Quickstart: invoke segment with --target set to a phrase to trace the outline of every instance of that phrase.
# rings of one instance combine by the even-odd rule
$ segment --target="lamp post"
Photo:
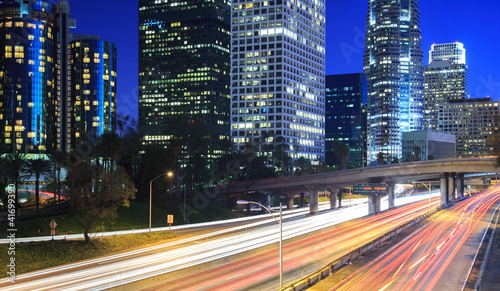
[[[166,175],[170,177],[174,174],[171,172],[167,172],[169,173],[164,173],[159,175],[150,181],[150,187],[149,212],[149,237],[151,237],[151,223],[152,205],[152,185],[153,181],[154,181],[160,177]]]
[[[282,232],[283,234],[282,227],[282,203],[280,203],[280,211],[279,222],[276,218],[271,212],[268,208],[261,204],[256,202],[243,200],[238,200],[237,203],[241,205],[254,204],[258,205],[262,207],[279,223],[280,227],[280,236],[279,247],[280,267],[280,290],[283,289],[283,264],[282,245]]]

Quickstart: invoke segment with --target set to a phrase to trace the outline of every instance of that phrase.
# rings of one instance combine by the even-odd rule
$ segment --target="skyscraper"
[[[338,163],[338,159],[335,154],[335,150],[332,143],[334,141],[339,141],[344,143],[350,149],[348,162],[360,168],[366,161],[366,107],[365,107],[367,95],[366,88],[366,79],[363,73],[357,74],[326,75],[326,84],[325,133],[326,137],[325,152],[325,161],[328,166],[332,166]]]
[[[459,100],[468,98],[469,92],[468,78],[469,74],[467,65],[443,60],[444,61],[434,61],[424,68],[424,109],[423,130],[438,132],[438,112],[439,104],[448,102],[451,100]]]
[[[56,5],[47,1],[26,1],[20,2],[12,0],[0,2],[0,125],[2,132],[0,139],[1,152],[45,153],[55,147],[57,133],[54,121],[56,115],[54,103],[54,98],[56,94],[56,53],[57,45],[55,37],[56,25]]]
[[[199,0],[171,3],[165,1],[139,0],[139,131],[142,137],[142,144],[166,147],[172,139],[177,138],[179,134],[188,134],[200,130],[208,149],[202,154],[211,161],[225,153],[224,143],[229,140],[230,122],[230,5],[228,0],[219,0],[211,1]]]
[[[102,134],[116,131],[116,82],[117,78],[116,69],[116,45],[107,41],[102,40],[96,36],[73,35],[71,45],[71,52],[70,56],[72,61],[71,80],[71,95],[74,99],[71,115],[71,120],[72,144],[77,146],[88,140],[97,140]]]
[[[259,147],[258,154],[271,155],[271,151],[266,151],[267,146],[277,141],[286,146],[285,153],[293,159],[304,158],[311,161],[316,161],[324,158],[325,67],[325,1],[300,1],[286,0],[266,1],[232,0],[232,58],[231,69],[232,73],[231,92],[231,130],[232,140],[239,151],[244,151],[247,144]]]
[[[381,151],[385,156],[401,158],[401,146],[402,132],[418,131],[422,129],[423,57],[421,45],[420,14],[418,6],[418,0],[371,0],[368,2],[367,31],[365,38],[364,71],[367,79],[368,97],[368,161],[376,161],[377,154]]]
[[[78,67],[78,71],[72,72],[72,66],[82,55],[71,57],[69,44],[74,35],[70,33],[70,28],[75,28],[75,20],[70,18],[70,7],[66,1],[29,0],[0,1],[0,126],[3,130],[0,140],[0,152],[48,154],[58,150],[67,151],[77,146],[74,142],[76,135],[83,135],[82,131],[76,132],[72,126],[78,117],[74,115],[74,107],[84,96],[80,94],[79,89],[73,90],[72,85],[81,86],[82,90],[86,90],[95,97],[99,95],[96,90],[100,85],[89,88],[85,81],[81,84],[71,82],[88,75],[95,76],[97,67],[88,68]],[[99,128],[106,128],[99,135],[105,132],[114,132],[115,128],[112,124],[115,114],[116,102],[112,102],[107,109],[102,106],[92,107],[91,123]],[[105,81],[98,80],[96,84],[101,84],[104,91],[106,88]],[[110,119],[103,118],[107,110],[111,111]],[[96,58],[91,57],[88,64],[95,64]],[[113,66],[114,75],[116,79],[116,70]],[[116,62],[114,53],[111,58]],[[104,61],[100,66],[106,66]],[[102,74],[101,79],[107,77]],[[104,107],[105,102],[100,103]]]
[[[435,61],[449,61],[454,64],[466,64],[466,54],[465,56],[466,51],[463,44],[458,42],[453,43],[433,44],[429,53],[429,64]]]

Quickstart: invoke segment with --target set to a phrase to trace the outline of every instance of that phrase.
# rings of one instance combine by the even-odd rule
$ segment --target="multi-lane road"
[[[467,280],[474,258],[487,226],[491,220],[494,210],[499,207],[500,199],[500,188],[494,188],[457,204],[441,214],[427,224],[416,231],[375,260],[358,271],[336,286],[332,286],[329,290],[366,290],[366,286],[370,286],[370,290],[461,290]]]
[[[135,289],[155,285],[157,289],[174,290],[196,290],[211,289],[226,290],[236,288],[263,289],[272,289],[278,287],[278,251],[275,247],[279,238],[279,227],[273,218],[227,228],[207,234],[134,251],[80,262],[21,275],[16,278],[16,283],[12,284],[5,279],[0,280],[0,290],[101,290],[126,286]],[[361,204],[335,211],[327,211],[314,216],[306,216],[303,212],[295,210],[287,215],[283,223],[285,284],[323,265],[334,257],[343,255],[391,229],[412,219],[429,210],[429,199],[424,196],[396,200],[398,204],[409,203],[408,199],[423,200],[394,209],[375,216],[367,216],[367,204]],[[258,249],[270,245],[271,251],[259,252]],[[242,252],[254,252],[253,256],[242,256]],[[194,273],[193,268],[203,271]],[[141,281],[141,285],[130,285]],[[161,278],[153,281],[147,278]],[[145,280],[148,285],[142,285]]]

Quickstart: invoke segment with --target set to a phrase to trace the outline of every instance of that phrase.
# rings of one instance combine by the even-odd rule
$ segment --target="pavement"
[[[485,272],[483,279],[478,287],[478,291],[496,291],[500,290],[500,225],[497,224],[496,232],[488,260],[486,265]]]

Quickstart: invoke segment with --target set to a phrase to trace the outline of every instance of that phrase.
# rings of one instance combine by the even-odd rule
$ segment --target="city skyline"
[[[428,53],[433,43],[445,43],[457,41],[463,43],[467,51],[467,61],[470,72],[470,94],[472,99],[489,96],[494,100],[500,100],[500,59],[486,58],[495,55],[500,41],[495,32],[500,30],[500,24],[496,20],[495,14],[500,10],[500,3],[492,0],[475,4],[463,0],[455,1],[453,6],[444,0],[420,1],[422,40],[422,47],[424,58],[424,64],[428,64]],[[137,119],[138,101],[138,7],[137,1],[123,1],[111,0],[104,2],[70,0],[72,18],[77,19],[77,28],[72,30],[73,33],[95,34],[106,40],[117,43],[118,65],[118,77],[117,92],[118,112]],[[355,0],[347,2],[326,2],[326,75],[336,74],[359,73],[363,70],[364,34],[366,30],[366,16],[368,4],[367,0]],[[128,2],[132,5],[123,5]]]

